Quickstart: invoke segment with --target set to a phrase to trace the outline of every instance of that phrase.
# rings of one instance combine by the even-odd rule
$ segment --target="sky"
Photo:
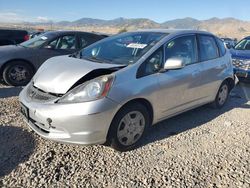
[[[250,15],[249,10],[250,4],[250,0],[241,0],[239,1],[233,0],[161,0],[0,0],[0,22],[20,22],[24,21],[35,22],[60,21],[73,21],[84,17],[93,18],[104,19],[108,20],[120,17],[129,18],[148,18],[160,23],[170,20],[180,18],[191,17],[201,20],[203,20],[215,17],[221,18],[232,17],[250,22]]]

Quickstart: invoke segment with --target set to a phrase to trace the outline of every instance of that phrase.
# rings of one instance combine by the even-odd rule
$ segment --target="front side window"
[[[250,50],[250,39],[244,39],[240,41],[235,47],[236,50]]]
[[[127,65],[135,63],[139,59],[153,47],[157,43],[164,37],[168,34],[165,33],[151,32],[128,32],[104,39],[85,48],[81,53],[81,58],[89,60],[96,62],[103,63],[120,64]]]
[[[197,50],[197,46],[196,39],[195,35],[191,35],[189,36],[185,36],[177,38],[166,44],[165,48],[165,52],[166,60],[170,58],[179,58],[183,59],[186,65],[187,65],[198,62]]]
[[[60,37],[52,41],[47,45],[51,47],[49,48],[56,49],[61,49],[65,50],[76,49],[76,39],[75,35],[65,35],[67,36]]]
[[[201,35],[199,37],[200,54],[200,59],[201,61],[205,61],[213,59],[220,57],[219,56],[218,48],[213,36]]]

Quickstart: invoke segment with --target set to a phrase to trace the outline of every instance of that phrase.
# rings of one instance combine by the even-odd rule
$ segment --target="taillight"
[[[24,37],[24,41],[30,40],[29,39],[29,35],[25,35]]]

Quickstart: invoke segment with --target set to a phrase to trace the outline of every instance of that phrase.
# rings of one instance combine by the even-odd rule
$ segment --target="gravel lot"
[[[240,84],[234,89],[226,106],[220,110],[212,109],[206,106],[193,110],[165,121],[153,127],[143,142],[142,146],[135,150],[124,153],[119,153],[108,147],[102,146],[88,146],[66,145],[57,143],[43,139],[32,132],[23,121],[19,113],[19,105],[17,95],[21,88],[13,88],[0,85],[0,187],[151,187],[243,187],[250,188],[250,84]]]

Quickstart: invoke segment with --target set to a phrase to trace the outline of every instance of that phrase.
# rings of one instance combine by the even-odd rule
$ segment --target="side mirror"
[[[165,69],[163,70],[170,70],[183,69],[181,68],[185,67],[185,63],[183,59],[181,58],[170,58],[168,59],[167,59],[165,63],[163,68]]]

